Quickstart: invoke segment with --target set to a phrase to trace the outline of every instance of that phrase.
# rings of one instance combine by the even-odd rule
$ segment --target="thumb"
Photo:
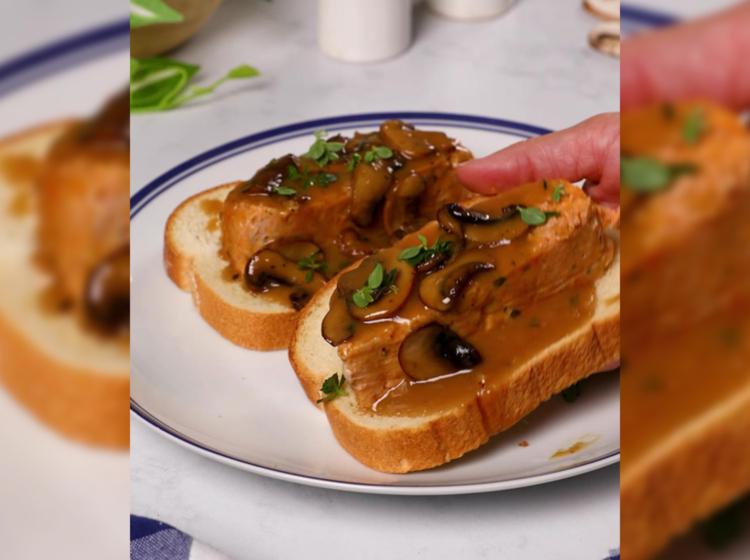
[[[570,128],[515,144],[485,158],[470,161],[458,168],[458,178],[468,188],[477,192],[490,195],[517,187],[523,184],[544,179],[564,179],[574,182],[587,180],[586,190],[596,201],[619,205],[620,181],[620,117],[618,112],[598,115]]]

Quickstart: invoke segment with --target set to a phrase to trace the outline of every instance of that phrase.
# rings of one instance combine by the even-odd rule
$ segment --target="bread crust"
[[[122,449],[129,447],[129,418],[127,413],[129,398],[129,370],[117,373],[92,371],[81,366],[64,362],[42,349],[34,340],[17,328],[12,319],[0,312],[0,379],[11,395],[32,412],[34,416],[56,431],[72,439],[93,445]],[[69,119],[35,127],[0,141],[0,151],[14,151],[13,147],[26,141],[39,140],[50,144],[79,121]],[[33,255],[29,254],[27,260],[32,261]]]
[[[630,560],[644,560],[659,552],[673,536],[684,533],[698,520],[703,519],[726,506],[750,489],[750,447],[747,442],[750,431],[750,387],[746,387],[729,402],[723,402],[713,410],[685,426],[638,464],[630,468],[621,482],[621,512],[622,556]]]
[[[205,321],[223,337],[235,344],[244,348],[262,351],[287,349],[296,323],[298,312],[293,310],[279,313],[257,312],[236,307],[221,297],[194,269],[193,257],[182,250],[177,239],[176,229],[183,210],[198,203],[201,199],[219,191],[231,189],[239,183],[235,182],[218,186],[193,196],[182,202],[169,217],[165,228],[164,251],[164,265],[169,278],[181,289],[190,293],[195,307]]]

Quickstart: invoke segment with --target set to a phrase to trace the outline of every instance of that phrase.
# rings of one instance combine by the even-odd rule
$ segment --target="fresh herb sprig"
[[[135,28],[142,27],[159,23],[174,23],[183,21],[183,15],[173,9],[161,0],[130,0],[130,24],[131,28]]]
[[[389,272],[384,271],[382,266],[379,262],[374,268],[368,279],[363,287],[354,292],[352,299],[355,304],[361,308],[365,308],[369,305],[374,302],[382,295],[388,292],[397,293],[397,288],[394,282],[399,269],[395,268]]]
[[[200,66],[185,63],[165,58],[155,57],[144,59],[131,59],[130,74],[130,106],[131,112],[149,112],[170,110],[180,106],[187,102],[212,93],[221,85],[230,80],[253,78],[259,76],[258,70],[247,65],[241,65],[234,68],[223,77],[212,84],[204,87],[193,86],[188,88],[188,83],[200,69]]]
[[[323,403],[328,402],[338,397],[344,396],[348,396],[348,393],[344,389],[346,379],[342,374],[339,379],[338,373],[334,373],[333,375],[325,380],[320,390],[326,396],[318,400],[317,403]]]
[[[560,212],[547,212],[535,207],[529,207],[517,206],[519,213],[520,211],[521,218],[526,224],[536,226],[545,224],[548,218],[559,216]]]
[[[321,171],[319,173],[311,175],[309,173],[309,165],[306,165],[301,174],[296,166],[291,165],[288,166],[287,175],[288,179],[295,181],[299,181],[303,189],[307,190],[311,184],[315,184],[323,188],[327,188],[332,183],[338,180],[338,177],[334,174]]]
[[[274,185],[272,188],[272,194],[278,194],[284,196],[293,196],[298,194],[296,190],[292,188],[281,185]]]
[[[416,266],[422,262],[430,259],[436,255],[445,253],[450,256],[450,241],[440,241],[440,237],[438,237],[432,247],[428,247],[427,239],[421,235],[417,235],[420,241],[420,245],[407,248],[400,253],[398,259],[406,262],[411,266]]]
[[[698,172],[698,167],[692,163],[665,164],[653,158],[647,157],[621,157],[621,179],[631,190],[643,193],[652,193],[661,191],[667,188],[674,180],[683,175],[691,175]]]
[[[562,197],[566,195],[563,184],[562,183],[556,186],[555,186],[552,197],[555,203],[559,203]]]
[[[321,255],[321,251],[319,250],[314,252],[308,257],[304,257],[298,264],[300,270],[308,270],[306,277],[306,282],[308,283],[312,281],[313,272],[319,271],[324,274],[328,269],[328,264],[322,260],[317,260],[317,256]]]
[[[688,114],[684,124],[682,133],[683,139],[687,144],[692,145],[697,144],[706,128],[706,124],[703,111],[699,109],[697,109]]]
[[[314,160],[318,165],[322,167],[338,159],[338,155],[343,149],[345,145],[341,142],[332,142],[326,141],[327,133],[325,130],[319,130],[315,132],[315,139],[308,152],[302,157],[308,157]]]
[[[364,160],[368,164],[373,164],[376,160],[383,159],[389,159],[393,157],[393,151],[389,148],[385,146],[374,146],[364,154],[364,159],[360,153],[354,153],[349,161],[348,170],[351,171]]]

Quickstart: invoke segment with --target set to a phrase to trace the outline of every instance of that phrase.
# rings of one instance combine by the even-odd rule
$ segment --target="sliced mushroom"
[[[440,224],[444,229],[469,241],[482,244],[501,244],[517,237],[526,232],[530,226],[521,219],[518,205],[506,206],[501,210],[499,215],[495,216],[483,211],[475,209],[467,209],[456,203],[452,203],[442,207],[438,213],[437,218]]]
[[[400,239],[405,234],[419,226],[414,222],[418,214],[419,198],[425,190],[425,182],[419,175],[411,174],[396,183],[388,194],[384,208],[384,226],[388,235]]]
[[[407,300],[414,284],[416,274],[413,268],[403,261],[396,259],[400,251],[391,249],[386,250],[366,259],[356,268],[343,275],[339,280],[339,287],[346,295],[346,300],[351,316],[360,321],[371,321],[393,316]],[[374,302],[363,308],[354,303],[353,294],[364,287],[377,264],[381,264],[384,274],[389,274],[395,267],[397,271],[394,281],[395,291],[389,290],[374,294],[376,298]]]
[[[385,196],[392,182],[392,176],[386,164],[381,160],[377,160],[370,164],[361,164],[355,167],[352,180],[352,190],[351,213],[352,219],[357,226],[364,227],[371,225],[374,220],[377,206]]]
[[[589,42],[595,49],[604,54],[619,58],[620,54],[620,23],[615,21],[609,21],[600,23],[593,27],[589,34]]]
[[[449,328],[433,321],[410,334],[402,343],[399,352],[399,361],[402,369],[409,377],[416,381],[426,381],[459,373],[470,371],[482,362],[482,357],[475,347],[460,337]]]
[[[420,284],[419,293],[420,298],[426,306],[439,311],[447,311],[452,308],[461,293],[468,285],[474,276],[479,273],[494,270],[495,266],[491,263],[477,262],[469,262],[448,267],[425,277]]]
[[[415,130],[414,127],[397,120],[387,121],[381,125],[380,134],[387,146],[409,158],[419,158],[424,157],[436,151],[451,151],[454,147],[453,141],[445,133]]]
[[[620,12],[620,0],[584,0],[584,7],[594,15],[603,19],[612,20],[620,20],[621,17]]]
[[[130,248],[128,244],[112,254],[96,267],[89,277],[86,286],[84,297],[84,308],[85,316],[92,326],[108,334],[127,334],[129,330],[130,306]]]
[[[322,334],[325,340],[332,346],[337,346],[349,339],[355,332],[357,323],[351,315],[347,305],[345,296],[337,289],[331,297],[329,310],[322,322]]]
[[[319,289],[326,283],[326,278],[317,272],[312,272],[309,283],[306,279],[311,270],[300,270],[297,262],[290,261],[277,252],[270,250],[262,250],[251,258],[246,265],[244,277],[247,285],[252,291],[263,292],[273,287],[282,285],[296,288],[300,293],[290,297],[293,305],[300,302]]]

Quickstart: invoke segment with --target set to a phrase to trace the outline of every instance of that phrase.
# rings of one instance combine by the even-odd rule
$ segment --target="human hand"
[[[620,205],[620,120],[618,112],[598,115],[570,128],[515,144],[485,158],[473,160],[459,167],[457,171],[459,179],[467,188],[488,195],[511,189],[523,184],[544,179],[560,178],[574,182],[586,180],[584,188],[591,197],[598,202],[612,206]]]

